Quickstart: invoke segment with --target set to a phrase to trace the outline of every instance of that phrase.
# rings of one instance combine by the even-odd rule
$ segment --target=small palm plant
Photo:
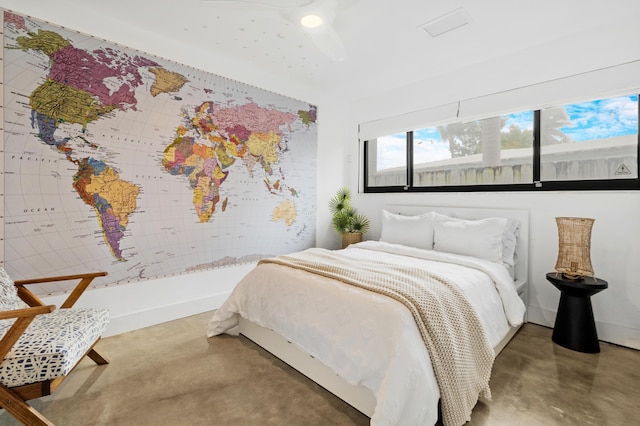
[[[338,190],[336,194],[329,202],[329,209],[333,215],[332,220],[332,224],[333,228],[338,234],[342,236],[343,242],[343,248],[351,242],[358,242],[362,240],[362,235],[366,233],[369,229],[370,225],[368,218],[363,215],[358,213],[356,209],[350,205],[351,192],[348,188],[343,187]]]

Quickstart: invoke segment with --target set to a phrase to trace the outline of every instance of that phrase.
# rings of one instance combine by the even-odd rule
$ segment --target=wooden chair
[[[101,366],[109,361],[96,352],[94,348],[108,324],[109,314],[106,309],[86,308],[73,308],[73,306],[95,277],[107,276],[107,272],[101,272],[17,281],[13,283],[4,270],[0,268],[0,371],[0,406],[25,425],[54,425],[25,401],[52,394],[85,355]],[[58,310],[52,305],[46,305],[25,286],[32,284],[80,279],[79,283]]]

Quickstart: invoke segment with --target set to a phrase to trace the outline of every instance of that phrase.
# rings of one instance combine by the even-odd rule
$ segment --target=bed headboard
[[[529,211],[520,209],[502,209],[455,207],[429,206],[407,205],[386,205],[382,207],[389,212],[405,215],[416,215],[432,211],[451,216],[463,219],[482,219],[492,217],[501,217],[518,220],[520,223],[520,233],[516,247],[516,252],[518,260],[514,269],[515,280],[528,282],[529,238]]]

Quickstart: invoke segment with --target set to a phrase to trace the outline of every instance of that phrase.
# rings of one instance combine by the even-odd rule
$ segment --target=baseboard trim
[[[252,263],[237,266],[161,278],[133,283],[90,289],[78,300],[77,307],[91,307],[108,309],[111,315],[109,324],[103,338],[217,309],[229,296],[237,284],[254,266]],[[45,303],[60,306],[67,295],[59,294],[42,298]],[[205,328],[203,334],[207,333]]]
[[[102,337],[107,337],[143,328],[186,317],[214,310],[221,306],[224,301],[229,297],[230,292],[226,292],[210,296],[158,307],[136,312],[132,312],[118,316],[111,317],[109,325]],[[206,333],[206,329],[203,327],[203,337]]]
[[[640,330],[630,327],[622,325],[598,321],[596,317],[596,327],[599,340],[618,345],[640,350]],[[527,310],[527,321],[536,324],[551,328],[553,328],[555,323],[556,311],[534,306],[529,306]]]
[[[538,307],[534,306],[527,306],[527,322],[536,324],[541,325],[547,327],[553,327],[555,322],[556,312]]]

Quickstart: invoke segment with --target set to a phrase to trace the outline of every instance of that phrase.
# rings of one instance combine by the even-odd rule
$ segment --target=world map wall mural
[[[4,267],[13,279],[103,270],[109,273],[98,285],[108,285],[168,276],[255,261],[260,258],[309,248],[315,244],[317,109],[313,105],[31,18],[3,10],[3,123],[4,189]],[[48,288],[40,292],[54,293],[66,290]]]

